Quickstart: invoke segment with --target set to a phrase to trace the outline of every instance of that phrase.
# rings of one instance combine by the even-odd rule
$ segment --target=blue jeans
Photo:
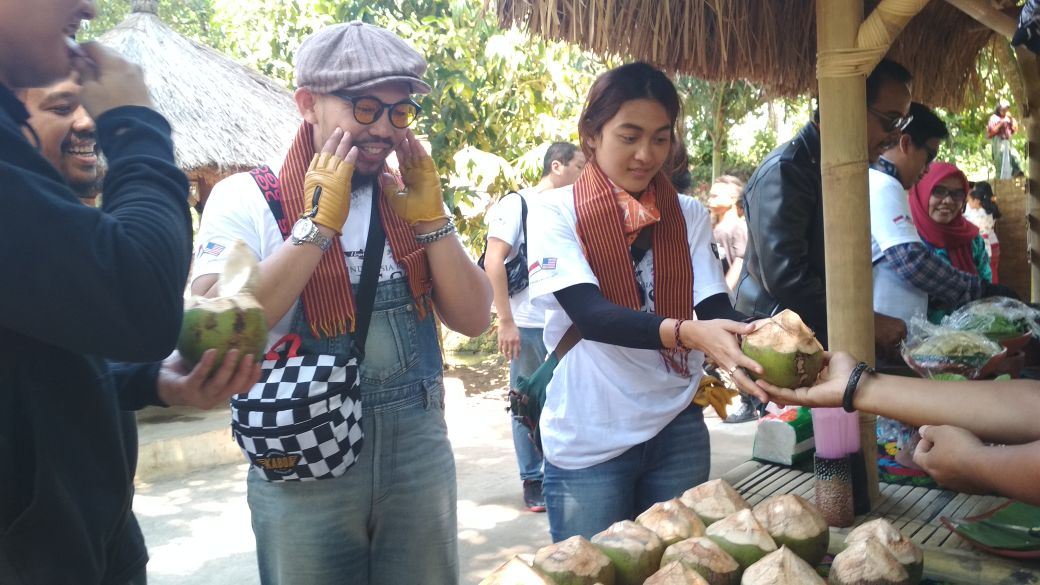
[[[618,521],[632,519],[655,503],[678,497],[686,490],[707,480],[710,472],[710,437],[699,406],[691,406],[683,411],[653,438],[629,449],[615,458],[584,469],[570,470],[557,467],[546,461],[543,491],[546,501],[552,541],[558,542],[575,535],[589,538]]]
[[[248,499],[256,541],[261,582],[266,585],[456,585],[459,579],[455,464],[445,425],[441,359],[432,310],[420,321],[405,280],[396,280],[379,284],[364,360],[361,366],[364,441],[359,460],[339,478],[301,482],[269,482],[252,469],[248,477]],[[292,327],[303,339],[303,352],[347,352],[350,334],[316,341],[298,310]]]
[[[528,377],[545,361],[547,353],[542,337],[543,329],[539,328],[518,328],[520,336],[520,352],[518,357],[510,361],[510,387],[514,389],[518,375]],[[513,439],[521,480],[525,481],[532,480],[541,481],[543,477],[542,466],[543,459],[541,454],[535,446],[531,437],[531,431],[521,423],[519,417],[513,416],[512,421]]]

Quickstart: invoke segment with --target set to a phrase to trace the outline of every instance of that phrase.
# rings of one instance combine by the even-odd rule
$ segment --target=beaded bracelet
[[[449,235],[456,233],[456,226],[450,217],[445,225],[432,232],[415,235],[416,242],[422,245],[427,245],[437,241],[446,237]]]
[[[854,394],[857,389],[861,377],[864,372],[871,374],[875,373],[874,369],[864,362],[859,362],[855,367],[849,377],[842,400],[842,408],[847,412],[851,413],[856,411],[853,405]]]

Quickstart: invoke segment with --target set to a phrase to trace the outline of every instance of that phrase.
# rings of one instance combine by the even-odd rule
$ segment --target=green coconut
[[[741,510],[722,519],[708,527],[704,535],[711,539],[737,561],[742,569],[746,569],[763,557],[777,549],[776,543],[763,526],[755,519],[755,515],[749,510]]]
[[[846,545],[852,544],[871,539],[875,539],[890,552],[906,571],[912,585],[920,583],[923,573],[923,553],[920,547],[910,539],[902,535],[889,521],[879,518],[863,524],[850,531],[845,540]]]
[[[902,565],[877,539],[871,538],[850,545],[834,558],[828,577],[830,585],[912,585],[911,579]]]
[[[741,348],[743,353],[761,365],[765,371],[760,377],[771,384],[786,388],[795,388],[809,386],[815,381],[823,366],[823,349],[813,333],[795,312],[788,309],[779,313],[744,338]]]
[[[811,565],[784,545],[780,549],[767,555],[749,567],[744,573],[741,580],[741,585],[827,585]]]
[[[239,239],[230,248],[224,270],[219,277],[217,288],[218,296],[213,298],[193,297],[187,301],[178,342],[178,350],[185,362],[194,368],[206,350],[217,349],[217,357],[214,368],[221,364],[226,353],[233,349],[239,350],[241,358],[249,354],[260,360],[266,345],[268,331],[264,311],[254,295],[259,283],[259,270],[255,254]]]
[[[817,566],[826,554],[830,538],[829,526],[821,513],[811,504],[799,496],[791,494],[784,494],[771,497],[758,504],[753,510],[755,517],[770,535],[778,546],[785,546],[811,566]]]
[[[662,558],[662,566],[675,562],[680,562],[697,572],[713,585],[738,585],[742,569],[735,559],[712,540],[706,537],[695,537],[673,544],[667,548]]]
[[[609,558],[585,538],[579,535],[541,548],[536,552],[533,565],[552,578],[557,585],[615,585],[615,570]]]
[[[591,542],[607,556],[609,557],[615,568],[615,585],[640,585],[660,567],[660,561],[665,547],[659,537],[651,530],[629,520],[625,520],[616,523],[592,537]]]
[[[666,547],[682,540],[698,536],[703,536],[706,528],[703,522],[695,512],[682,503],[678,497],[668,501],[656,503],[636,518],[637,523],[654,531],[661,539]]]
[[[711,585],[701,575],[691,568],[677,561],[664,565],[648,579],[644,583],[644,585]]]
[[[481,581],[479,585],[557,585],[550,577],[538,569],[530,565],[515,555],[514,557],[501,566]]]
[[[716,479],[703,483],[684,492],[680,498],[681,502],[700,516],[704,524],[708,526],[738,511],[751,508],[748,504],[729,483],[721,479]]]

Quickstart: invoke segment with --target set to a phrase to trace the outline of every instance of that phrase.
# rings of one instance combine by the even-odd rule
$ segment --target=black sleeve
[[[613,303],[606,299],[596,285],[586,283],[571,286],[555,292],[554,296],[577,327],[584,339],[625,347],[640,349],[661,349],[659,326],[665,318],[654,314],[630,309]]]
[[[120,409],[128,411],[136,411],[148,406],[168,406],[158,397],[158,377],[161,363],[157,362],[140,364],[116,362],[109,362],[109,366],[118,394]]]
[[[703,300],[695,306],[695,311],[698,319],[702,320],[719,319],[727,319],[735,321],[746,321],[749,317],[733,309],[729,295],[725,293],[719,293]]]
[[[98,141],[110,163],[103,190],[103,210],[85,207],[55,175],[30,166],[40,157],[0,160],[0,173],[5,209],[0,216],[0,264],[4,269],[4,282],[0,289],[0,327],[74,352],[127,361],[151,361],[165,358],[175,345],[183,312],[183,293],[191,257],[191,227],[187,204],[188,184],[186,176],[175,166],[170,126],[158,113],[142,107],[121,107],[102,114],[97,121]]]

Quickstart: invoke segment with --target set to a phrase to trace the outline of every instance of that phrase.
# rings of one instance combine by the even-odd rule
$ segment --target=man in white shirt
[[[722,257],[727,285],[731,291],[735,289],[743,264],[743,258],[747,240],[747,223],[738,212],[745,184],[739,178],[729,175],[722,175],[716,179],[709,192],[708,206],[717,221],[713,229],[713,235]]]
[[[488,213],[488,239],[485,257],[485,268],[494,292],[494,301],[498,317],[498,343],[500,351],[510,362],[510,388],[514,387],[518,376],[530,376],[545,359],[547,352],[543,342],[544,310],[531,305],[527,288],[509,294],[506,264],[512,261],[520,254],[526,254],[526,237],[522,204],[535,205],[542,192],[573,184],[580,174],[585,162],[584,154],[572,143],[556,142],[549,147],[544,158],[542,177],[538,184],[519,193],[511,193],[502,198]],[[525,505],[532,512],[545,512],[545,504],[541,489],[542,477],[542,456],[531,440],[528,428],[514,416],[513,421],[513,438],[523,489]],[[522,262],[525,272],[527,262]]]

